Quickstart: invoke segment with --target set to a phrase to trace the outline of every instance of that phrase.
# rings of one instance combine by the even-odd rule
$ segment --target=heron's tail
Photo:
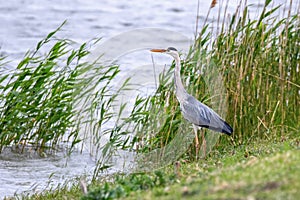
[[[221,131],[221,132],[228,135],[231,135],[233,131],[233,128],[225,121],[223,121],[224,125],[223,123],[223,127]]]
[[[214,131],[226,134],[230,136],[232,134],[233,130],[231,126],[225,121],[220,118],[219,120],[219,124],[216,128],[216,126],[206,125],[198,125],[201,127],[207,128]]]

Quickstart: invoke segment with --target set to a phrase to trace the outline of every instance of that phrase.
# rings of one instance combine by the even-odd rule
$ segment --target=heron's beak
[[[164,49],[152,49],[149,51],[154,52],[158,52],[162,53],[168,51]]]

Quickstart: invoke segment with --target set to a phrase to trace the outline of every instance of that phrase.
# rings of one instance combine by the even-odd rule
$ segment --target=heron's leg
[[[206,146],[205,131],[204,130],[200,131],[203,133],[201,133],[202,137],[202,143],[201,147],[203,150],[203,158],[207,157],[206,156]]]
[[[196,156],[196,160],[198,160],[199,145],[199,141],[197,131],[198,131],[198,127],[197,126],[193,124],[193,127],[195,135],[195,142]]]

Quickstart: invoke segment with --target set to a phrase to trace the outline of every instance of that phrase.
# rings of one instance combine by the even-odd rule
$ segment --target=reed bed
[[[162,164],[167,164],[186,152],[188,157],[193,157],[194,147],[190,144],[194,138],[190,125],[182,118],[174,92],[172,79],[174,65],[160,75],[158,88],[155,94],[149,97],[137,97],[130,115],[125,118],[120,118],[127,104],[119,105],[120,109],[113,109],[118,95],[128,89],[128,80],[119,88],[113,88],[112,83],[119,71],[118,66],[101,66],[96,63],[87,63],[83,61],[89,53],[86,43],[73,49],[72,42],[66,39],[58,40],[54,36],[61,26],[38,44],[33,52],[28,52],[12,74],[0,74],[0,150],[11,145],[25,147],[32,144],[39,151],[49,148],[55,149],[63,142],[67,142],[72,147],[81,141],[93,144],[100,157],[95,174],[109,167],[109,158],[119,149],[133,149],[148,158],[165,155],[158,163],[163,160]],[[247,7],[239,6],[235,15],[222,21],[215,30],[205,23],[186,59],[182,61],[182,76],[188,92],[215,109],[234,127],[233,138],[225,137],[219,143],[244,144],[255,138],[264,138],[283,139],[299,132],[300,128],[300,61],[300,16],[289,14],[281,19],[275,14],[278,8],[272,8],[267,0],[258,19],[250,19]],[[208,146],[212,148],[218,139],[218,134],[206,134],[214,142]],[[107,128],[102,125],[114,121],[113,127]],[[40,50],[45,47],[50,49],[44,56]],[[1,66],[5,66],[5,58],[0,58]],[[177,136],[177,143],[171,144]],[[163,148],[172,145],[168,150]],[[219,14],[226,16],[226,12]],[[113,110],[120,110],[116,114]],[[179,146],[183,148],[177,152]]]
[[[226,28],[222,23],[222,30],[215,40],[211,44],[210,58],[216,62],[224,78],[224,83],[227,90],[227,99],[229,110],[227,114],[227,119],[234,127],[234,139],[239,143],[244,142],[251,138],[272,138],[285,137],[292,133],[299,133],[300,127],[300,83],[299,61],[300,57],[300,20],[298,14],[292,16],[289,10],[285,18],[279,18],[276,13],[280,6],[273,8],[268,5],[272,2],[267,0],[263,9],[258,19],[253,20],[248,17],[248,7],[240,10],[241,16],[236,15],[232,17],[228,26]],[[201,48],[201,38],[199,38],[196,44],[196,48]],[[292,8],[292,0],[286,7]]]
[[[108,120],[112,116],[108,108],[111,104],[114,94],[108,91],[109,83],[119,71],[117,66],[109,66],[105,67],[95,63],[90,63],[86,62],[86,58],[89,54],[86,43],[79,45],[69,40],[56,38],[55,35],[65,23],[65,21],[59,28],[49,34],[41,41],[37,45],[35,50],[26,54],[15,69],[11,72],[7,72],[4,68],[7,63],[5,58],[1,59],[4,74],[0,74],[0,151],[5,147],[12,146],[22,151],[26,146],[34,149],[41,153],[50,150],[49,153],[61,146],[71,151],[76,144],[82,141],[91,129],[85,131],[84,129],[96,123],[98,128]],[[83,92],[94,89],[102,85],[101,89],[85,98]],[[100,118],[95,116],[96,108],[100,111]],[[93,82],[92,87],[86,87]],[[104,96],[108,98],[103,99]]]
[[[67,132],[74,140],[70,142],[77,142],[76,129],[69,129],[74,126],[72,108],[72,86],[77,75],[76,73],[70,72],[69,67],[73,59],[80,59],[79,52],[75,51],[71,52],[66,49],[70,43],[66,40],[57,41],[50,49],[48,53],[44,56],[39,55],[40,50],[48,43],[52,41],[52,37],[59,29],[50,34],[36,46],[35,51],[27,53],[23,59],[18,65],[13,73],[5,75],[1,75],[1,89],[0,127],[0,151],[4,147],[12,144],[23,149],[27,145],[32,145],[42,151],[47,147],[54,147],[62,140],[62,136]],[[58,61],[65,56],[68,58],[64,66],[59,66]]]

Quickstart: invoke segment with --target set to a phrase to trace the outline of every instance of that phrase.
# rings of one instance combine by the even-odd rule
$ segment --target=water
[[[45,1],[35,0],[11,0],[0,2],[0,54],[6,56],[12,61],[8,68],[13,68],[27,51],[34,48],[37,43],[50,32],[57,28],[66,19],[68,24],[63,27],[63,31],[59,32],[57,36],[67,38],[80,43],[99,37],[103,37],[103,44],[108,41],[113,41],[116,47],[128,47],[128,40],[116,40],[111,38],[121,35],[123,39],[124,33],[136,29],[156,28],[161,30],[160,34],[171,30],[176,36],[180,35],[183,37],[174,37],[171,41],[169,36],[153,33],[152,37],[157,36],[157,43],[162,47],[170,44],[186,52],[194,36],[196,27],[197,0],[175,2],[171,0],[159,1],[133,0],[134,1],[98,0],[81,1],[77,0],[49,0]],[[0,155],[0,198],[26,191],[43,190],[48,184],[52,186],[79,175],[92,173],[95,162],[88,152],[81,153],[75,152],[69,157],[63,150],[53,155],[42,158],[29,151],[24,154],[14,153],[8,149]],[[137,73],[137,66],[152,64],[150,53],[142,50],[134,53],[125,49],[108,58],[117,59],[125,71],[129,73]],[[211,2],[200,0],[199,27],[201,27]],[[262,1],[250,1],[253,5],[252,16],[256,18],[257,10],[262,9]],[[144,77],[140,78],[136,76],[136,80],[147,84],[150,91],[155,87],[155,79],[150,79],[146,82]],[[227,13],[234,13],[236,4],[240,1],[231,1]],[[217,21],[218,6],[212,12],[209,21]],[[157,60],[162,59],[164,63],[170,63],[171,59],[157,56]],[[135,44],[143,44],[145,38],[136,39]],[[299,2],[296,2],[295,11],[299,8]],[[279,0],[275,4],[284,3],[284,0]],[[149,40],[144,44],[149,47]]]
[[[54,154],[49,154],[42,157],[35,152],[35,151],[28,148],[21,154],[16,149],[6,148],[0,156],[0,172],[1,176],[0,180],[1,184],[0,191],[0,197],[7,195],[12,195],[15,193],[31,193],[34,191],[41,191],[47,187],[48,189],[51,187],[55,188],[59,182],[62,183],[80,175],[91,174],[94,165],[94,161],[87,152],[81,153],[75,150],[71,157],[68,156],[66,151],[62,150],[58,151]]]

